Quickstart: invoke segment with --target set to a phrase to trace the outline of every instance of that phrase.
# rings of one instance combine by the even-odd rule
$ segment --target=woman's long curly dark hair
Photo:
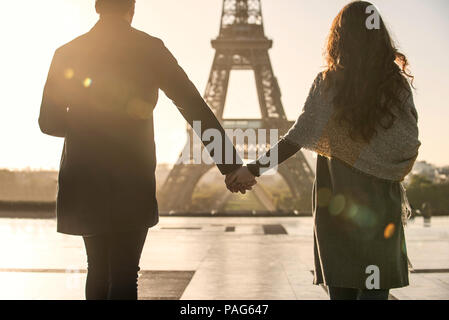
[[[347,125],[352,139],[369,142],[380,127],[387,129],[391,127],[396,119],[393,109],[401,107],[400,94],[403,89],[410,91],[409,82],[413,83],[413,77],[408,71],[408,62],[406,56],[397,50],[381,17],[379,15],[379,28],[370,30],[365,23],[370,15],[367,10],[371,3],[363,1],[356,1],[349,4],[342,9],[334,20],[328,39],[325,54],[327,67],[323,74],[329,84],[336,89],[336,96],[334,97],[335,115],[339,123]]]

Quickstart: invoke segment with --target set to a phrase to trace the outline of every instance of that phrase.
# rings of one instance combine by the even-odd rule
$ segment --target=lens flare
[[[339,215],[344,209],[346,205],[346,199],[344,195],[339,194],[331,199],[329,206],[329,211],[331,214],[332,215]]]
[[[69,68],[64,71],[64,75],[65,79],[69,80],[73,78],[74,76],[74,70],[70,68]]]
[[[352,219],[356,216],[357,216],[359,208],[357,205],[352,203],[352,204],[349,205],[349,209],[346,212],[346,217],[350,219]]]
[[[332,198],[332,193],[330,189],[326,188],[320,188],[317,193],[317,201],[319,206],[326,207],[328,206]]]
[[[384,231],[384,238],[387,239],[391,238],[394,235],[395,231],[395,225],[392,223],[391,223],[387,225]]]
[[[92,79],[90,78],[86,78],[83,83],[83,84],[85,88],[89,88],[90,87],[92,83]]]
[[[151,105],[147,102],[143,100],[138,98],[135,98],[130,100],[127,106],[127,112],[130,117],[134,119],[144,120],[146,119],[150,119],[152,115],[152,109]]]

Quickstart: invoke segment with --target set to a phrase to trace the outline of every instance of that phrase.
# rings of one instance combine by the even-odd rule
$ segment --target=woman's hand
[[[252,190],[252,188],[257,182],[253,174],[252,174],[245,165],[230,174],[227,174],[225,182],[227,187],[231,192],[235,193],[240,192],[244,195],[248,190]]]

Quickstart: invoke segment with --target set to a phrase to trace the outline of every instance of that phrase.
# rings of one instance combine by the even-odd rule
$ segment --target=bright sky
[[[0,68],[1,103],[0,114],[0,167],[15,168],[58,168],[63,139],[53,138],[41,134],[37,122],[42,92],[52,55],[56,48],[90,29],[97,20],[93,0],[22,0],[18,1],[3,1],[0,22],[1,37]],[[449,65],[446,61],[449,50],[447,31],[449,27],[449,2],[445,0],[375,0],[400,47],[410,60],[418,89],[415,100],[420,116],[421,139],[423,143],[419,159],[439,165],[449,165],[449,101],[447,97],[449,86]],[[283,103],[289,118],[294,120],[299,114],[312,81],[323,64],[322,51],[325,39],[332,20],[342,6],[349,1],[343,0],[262,0],[266,34],[275,41],[271,53],[272,62],[283,94]],[[218,0],[137,0],[136,16],[133,26],[155,36],[162,38],[199,89],[204,92],[214,53],[209,41],[218,35],[222,1]],[[156,138],[159,162],[174,162],[185,142],[185,122],[170,101],[162,95],[155,113]],[[231,92],[233,96],[228,102],[229,109],[224,113],[229,117],[257,116],[255,101],[254,82],[244,72],[231,75]]]

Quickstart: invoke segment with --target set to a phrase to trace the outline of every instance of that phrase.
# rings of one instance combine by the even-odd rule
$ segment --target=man
[[[40,129],[46,134],[65,138],[59,177],[59,188],[57,202],[57,232],[83,236],[88,258],[88,271],[86,289],[86,299],[137,299],[137,276],[140,257],[148,229],[158,223],[158,209],[155,194],[155,173],[156,163],[153,121],[153,110],[157,102],[159,88],[174,102],[185,119],[191,124],[195,121],[201,121],[202,130],[215,129],[221,131],[223,151],[218,168],[224,176],[241,168],[238,156],[232,164],[225,164],[225,154],[226,136],[222,127],[175,59],[161,41],[131,27],[135,6],[135,0],[96,0],[96,9],[101,18],[92,30],[58,49],[55,53],[45,87],[39,120]],[[245,191],[250,185],[229,187],[233,191]]]

